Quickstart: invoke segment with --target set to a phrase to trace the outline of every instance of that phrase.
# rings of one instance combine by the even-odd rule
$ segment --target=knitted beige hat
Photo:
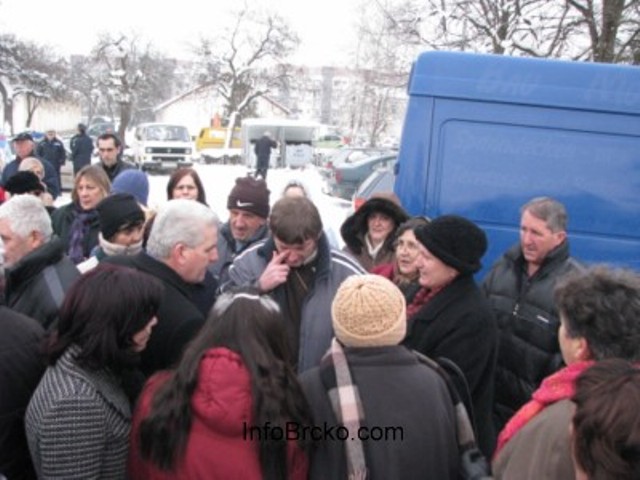
[[[353,347],[367,347],[396,345],[404,339],[406,332],[406,306],[404,297],[400,290],[390,281],[382,276],[370,274],[349,277],[340,286],[334,298],[332,305],[332,318],[335,335],[343,345]]]

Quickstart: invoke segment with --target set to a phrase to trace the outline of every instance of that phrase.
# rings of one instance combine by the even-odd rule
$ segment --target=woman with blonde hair
[[[71,203],[57,209],[52,215],[52,224],[54,232],[60,237],[66,247],[66,252],[73,262],[77,264],[89,258],[93,249],[97,246],[100,228],[98,214],[95,206],[110,193],[111,185],[108,177],[102,168],[97,165],[86,165],[76,174],[73,189],[71,193],[72,201]]]

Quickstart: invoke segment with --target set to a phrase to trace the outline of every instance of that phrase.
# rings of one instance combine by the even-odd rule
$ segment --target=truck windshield
[[[156,125],[148,128],[146,134],[146,140],[165,141],[179,141],[186,142],[190,141],[190,137],[186,127],[166,125]]]

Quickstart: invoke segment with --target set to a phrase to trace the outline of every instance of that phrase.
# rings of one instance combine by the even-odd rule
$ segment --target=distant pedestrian
[[[271,151],[278,146],[277,142],[273,140],[269,131],[265,131],[262,137],[255,142],[254,151],[256,158],[256,169],[255,176],[261,176],[266,182],[267,173],[270,163]]]
[[[66,151],[63,143],[56,135],[56,131],[53,129],[48,129],[44,138],[36,147],[36,153],[39,158],[47,160],[53,167],[57,175],[59,184],[61,185],[60,173],[61,167],[65,164],[66,158]]]
[[[91,163],[91,155],[92,157],[94,147],[92,139],[86,134],[86,126],[81,123],[78,126],[78,133],[72,137],[70,142],[71,152],[71,157],[73,164],[74,175],[78,173],[81,169],[83,167]]]

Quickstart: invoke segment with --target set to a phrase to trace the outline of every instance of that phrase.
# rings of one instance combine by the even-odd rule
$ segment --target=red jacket
[[[154,392],[169,377],[165,371],[151,377],[142,393],[133,417],[129,458],[129,479],[134,480],[169,480],[227,479],[236,478],[246,480],[263,479],[259,462],[257,438],[245,440],[245,434],[253,423],[251,387],[249,374],[239,355],[225,348],[215,348],[206,352],[200,364],[198,384],[192,398],[192,424],[184,458],[178,461],[174,472],[165,472],[140,457],[138,445],[139,426],[142,420],[148,413]],[[307,479],[308,459],[292,440],[289,445],[288,460],[289,480]]]

